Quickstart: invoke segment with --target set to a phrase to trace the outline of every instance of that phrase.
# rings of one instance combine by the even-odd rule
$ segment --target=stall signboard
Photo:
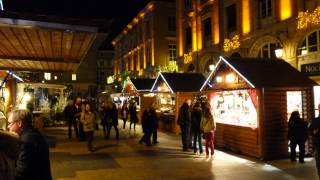
[[[210,103],[211,111],[216,122],[219,123],[246,127],[257,128],[257,97],[255,89],[247,89],[245,90],[237,90],[219,91],[210,93],[209,98]]]
[[[313,76],[320,75],[320,63],[319,62],[317,63],[302,64],[301,67],[301,72],[304,73],[309,76]]]

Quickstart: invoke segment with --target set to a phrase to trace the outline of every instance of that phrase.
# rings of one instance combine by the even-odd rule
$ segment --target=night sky
[[[67,17],[71,18],[98,19],[105,20],[110,19],[114,19],[111,27],[110,35],[106,42],[101,49],[108,49],[112,47],[110,42],[135,16],[150,0],[86,0],[88,1],[80,0],[3,0],[5,10],[8,11],[39,14],[55,16]]]

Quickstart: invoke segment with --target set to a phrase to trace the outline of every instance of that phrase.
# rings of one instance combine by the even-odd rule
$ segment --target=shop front
[[[211,106],[211,110],[217,125],[217,129],[215,133],[215,142],[216,146],[231,150],[239,153],[263,159],[274,159],[288,157],[287,125],[290,114],[294,111],[299,111],[301,118],[309,121],[314,116],[313,87],[316,83],[298,71],[289,64],[282,60],[260,59],[231,58],[227,60],[221,57],[215,69],[209,76],[201,88],[201,93],[206,95]]]
[[[200,73],[162,73],[160,72],[152,87],[151,92],[154,93],[153,99],[154,101],[159,121],[159,128],[164,130],[178,134],[180,131],[177,121],[179,109],[187,98],[193,100],[195,96],[199,94],[199,91],[205,79]]]
[[[129,102],[135,101],[137,105],[137,111],[138,117],[141,117],[142,115],[143,110],[142,108],[144,107],[143,104],[148,104],[153,101],[153,96],[150,92],[155,79],[152,79],[140,78],[138,79],[128,79],[122,91],[122,93],[126,94],[125,99],[125,101],[131,103]],[[141,118],[138,118],[139,121],[141,121]],[[121,107],[123,104],[122,102]]]

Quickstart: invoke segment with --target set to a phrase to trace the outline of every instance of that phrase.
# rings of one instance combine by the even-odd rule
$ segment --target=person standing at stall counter
[[[290,158],[292,162],[295,162],[296,160],[296,147],[298,144],[299,148],[299,161],[300,163],[304,163],[305,147],[305,143],[308,137],[308,131],[306,122],[304,122],[304,120],[300,118],[300,115],[298,111],[293,111],[289,119],[288,126],[288,138],[290,142]]]
[[[17,134],[22,144],[20,150],[16,164],[16,180],[52,180],[50,165],[49,154],[49,148],[47,143],[43,135],[37,130],[32,126],[32,114],[27,110],[13,110],[9,115],[8,123],[8,127],[9,131]]]
[[[186,99],[182,106],[181,106],[179,110],[178,121],[179,126],[180,124],[182,143],[183,147],[183,151],[188,151],[188,148],[190,140],[191,119],[191,113],[190,111],[191,101],[190,99]]]
[[[204,112],[200,125],[202,131],[203,131],[205,138],[206,158],[207,157],[209,157],[209,147],[211,151],[210,153],[212,159],[214,155],[214,132],[216,128],[216,124],[211,113],[210,108],[211,107],[206,107],[204,110]]]

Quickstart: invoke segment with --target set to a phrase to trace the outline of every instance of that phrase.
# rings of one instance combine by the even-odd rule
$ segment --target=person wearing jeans
[[[209,147],[211,151],[210,153],[212,158],[213,158],[214,154],[214,132],[216,128],[216,125],[212,115],[209,107],[206,107],[204,110],[203,118],[202,119],[200,125],[201,128],[204,133],[205,138],[206,156],[209,157]]]

